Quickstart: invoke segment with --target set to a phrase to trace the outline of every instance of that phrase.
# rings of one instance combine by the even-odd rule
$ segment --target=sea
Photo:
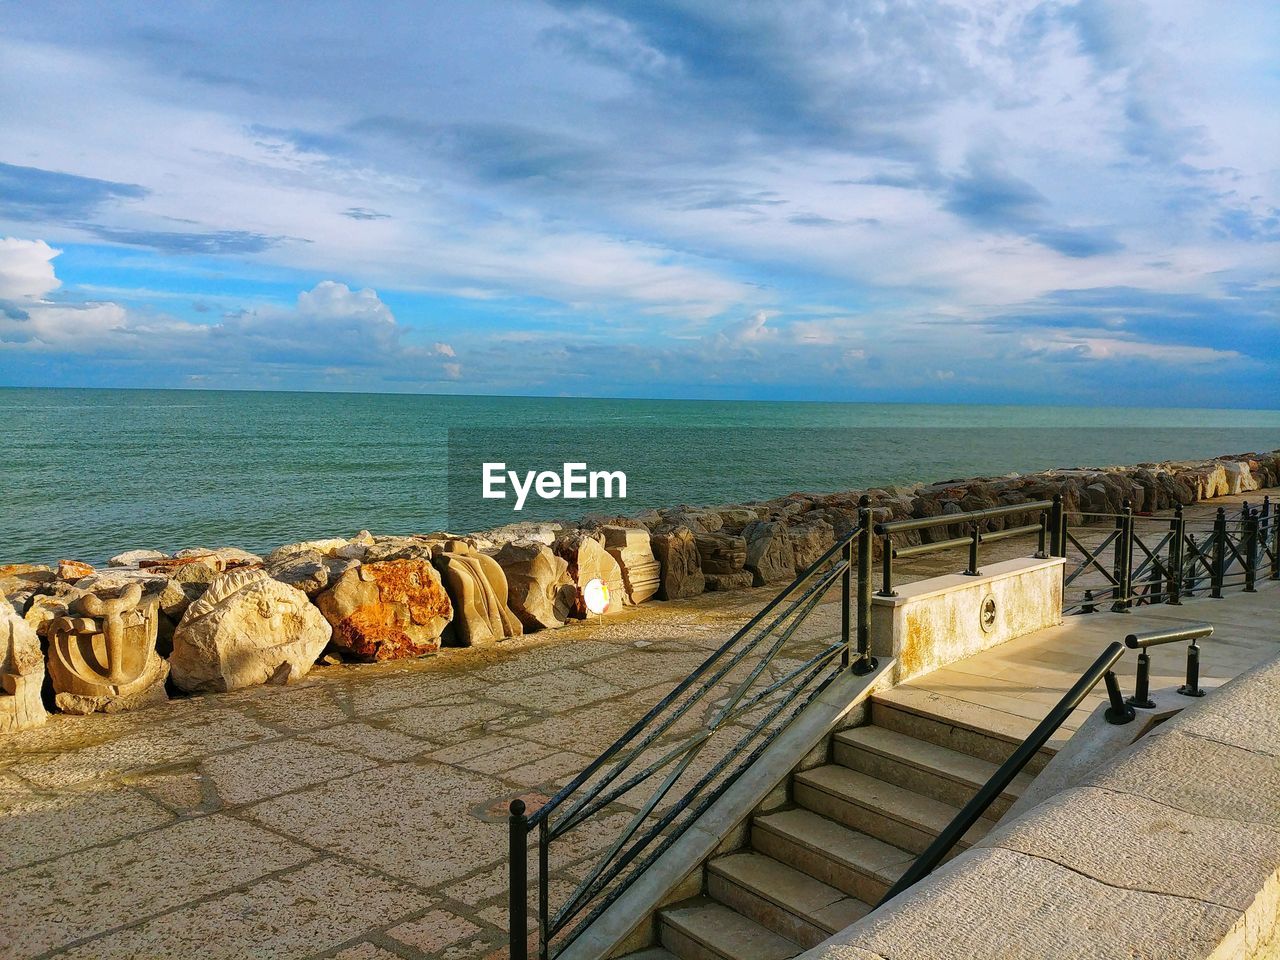
[[[78,559],[97,564],[126,549],[237,546],[260,553],[302,539],[352,535],[364,528],[376,534],[478,531],[509,522],[631,514],[662,506],[727,504],[802,492],[828,492],[1040,470],[1193,458],[1280,448],[1280,410],[1001,406],[486,397],[348,393],[0,388],[0,563]],[[564,485],[564,465],[571,462],[570,492],[589,492],[589,473],[625,473],[626,490],[599,482],[594,500],[539,495],[535,484],[519,511],[514,488],[533,474],[550,474],[543,491]],[[492,478],[485,498],[485,463]]]

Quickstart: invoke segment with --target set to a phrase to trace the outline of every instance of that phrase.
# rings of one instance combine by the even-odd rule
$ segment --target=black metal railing
[[[1110,531],[1094,544],[1083,533],[1064,527],[1064,544],[1068,563],[1064,575],[1064,612],[1089,614],[1104,608],[1121,613],[1141,605],[1159,603],[1180,604],[1183,598],[1209,591],[1210,597],[1221,598],[1225,589],[1241,585],[1246,592],[1254,592],[1258,578],[1280,579],[1280,518],[1267,495],[1260,509],[1244,503],[1236,516],[1220,506],[1213,518],[1187,518],[1180,504],[1169,518],[1136,515],[1127,500],[1119,513],[1080,513],[1080,526],[1110,525]]]
[[[792,720],[846,669],[864,675],[878,668],[870,653],[872,536],[869,498],[860,498],[858,527],[840,539],[558,793],[532,813],[520,798],[511,802],[509,814],[510,884],[509,888],[510,958],[525,960],[528,954],[528,836],[536,833],[537,955],[544,960],[556,954],[605,911],[763,752]],[[798,636],[798,629],[835,585],[840,585],[841,625],[837,640]],[[606,820],[620,828],[604,852],[574,863],[574,832]],[[573,887],[552,905],[550,880],[552,869]],[[560,848],[569,850],[565,864],[553,863]]]
[[[1127,502],[1119,514],[1077,513],[1072,524],[1061,495],[1051,499],[931,517],[873,523],[869,497],[859,499],[858,523],[550,800],[531,812],[520,798],[510,804],[510,958],[528,960],[529,836],[536,833],[536,951],[540,960],[549,960],[604,912],[761,754],[786,726],[845,669],[864,675],[877,668],[870,651],[874,537],[881,537],[882,585],[878,596],[894,596],[894,561],[968,546],[967,574],[979,576],[982,544],[1035,535],[1038,557],[1064,557],[1064,610],[1086,614],[1105,606],[1120,612],[1147,603],[1176,603],[1207,588],[1215,598],[1236,581],[1251,591],[1259,573],[1280,580],[1280,520],[1268,497],[1259,510],[1244,506],[1238,519],[1220,509],[1212,521],[1188,520],[1179,506],[1169,519],[1136,515]],[[839,583],[841,619],[839,639],[828,643],[798,634],[799,627]],[[604,852],[584,859],[574,833],[606,819],[621,826]],[[1102,676],[1114,702],[1127,709],[1109,665],[1078,693],[1081,699]],[[1106,524],[1106,532],[1096,544],[1078,528]],[[562,884],[553,907],[550,880],[553,869]],[[1189,673],[1188,688],[1198,689],[1196,677]]]
[[[1207,623],[1128,635],[1124,643],[1114,642],[1094,661],[1037,726],[886,893],[877,906],[883,905],[924,878],[940,865],[960,840],[979,820],[1097,684],[1102,679],[1106,684],[1109,702],[1104,715],[1108,723],[1125,725],[1136,718],[1135,708],[1155,707],[1149,696],[1149,658],[1145,650],[1151,646],[1189,640],[1186,684],[1179,688],[1179,694],[1195,697],[1204,695],[1199,686],[1199,647],[1196,641],[1212,635],[1213,627]],[[1140,650],[1135,696],[1124,699],[1113,668],[1127,648]]]
[[[980,576],[980,544],[1034,534],[1038,537],[1037,557],[1060,556],[1065,536],[1065,518],[1061,496],[1056,496],[1051,500],[1037,501],[932,517],[907,519],[877,523],[874,530],[882,539],[882,585],[878,596],[891,597],[896,595],[893,585],[894,560],[911,558],[965,546],[969,549],[969,560],[965,575]],[[942,528],[963,529],[965,533],[941,540],[902,545],[896,544],[893,538]],[[994,522],[1017,516],[1035,519],[1022,525],[992,529]]]

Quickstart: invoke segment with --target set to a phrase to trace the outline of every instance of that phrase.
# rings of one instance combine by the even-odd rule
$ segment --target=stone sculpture
[[[508,608],[508,583],[502,568],[493,558],[473,550],[461,541],[449,541],[436,553],[435,562],[453,605],[454,613],[449,636],[451,644],[463,646],[484,645],[523,634],[521,620]]]
[[[620,568],[625,589],[625,600],[632,604],[638,604],[653,597],[658,592],[661,576],[660,565],[654,555],[649,532],[645,529],[617,526],[606,526],[602,528],[605,540],[606,551],[616,560]]]
[[[293,679],[306,675],[332,635],[330,625],[302,592],[271,578],[262,568],[246,568],[223,574],[213,581],[201,598],[188,607],[175,631],[170,661],[176,686],[188,692],[226,691],[267,682]]]
[[[746,541],[746,558],[744,566],[753,576],[753,585],[758,586],[774,583],[784,583],[792,580],[796,574],[794,550],[785,525],[778,521],[754,521],[744,528],[743,537]]]
[[[34,629],[20,617],[9,603],[0,596],[0,733],[7,733],[42,725],[48,716],[40,699],[45,670],[38,637]]]
[[[343,573],[332,587],[317,596],[316,604],[333,628],[333,644],[354,659],[370,662],[421,656],[439,650],[442,633],[453,617],[453,606],[438,574],[429,560],[413,558],[364,563]]]
[[[156,650],[159,615],[158,600],[153,597],[143,602],[143,584],[134,582],[116,588],[110,595],[86,593],[71,600],[68,615],[55,618],[47,624],[48,668],[58,708],[66,713],[119,712],[167,701],[164,683],[169,673],[169,665]]]
[[[503,545],[494,559],[503,569],[508,585],[508,604],[527,631],[558,628],[570,617],[576,600],[576,588],[568,573],[568,563],[543,543],[530,540],[517,540]]]
[[[727,534],[718,533],[714,534],[695,534],[695,541],[698,552],[706,590],[710,592],[746,588],[754,583],[753,574],[745,569],[747,550],[744,538]]]
[[[701,595],[705,589],[705,579],[702,569],[694,533],[687,527],[679,526],[671,530],[654,534],[651,539],[652,547],[661,567],[659,597],[665,600],[685,599]]]
[[[575,531],[557,541],[555,550],[568,562],[568,573],[576,588],[576,593],[572,616],[583,619],[619,612],[623,606],[624,587],[621,570],[616,560],[610,556],[593,534],[585,531]],[[600,579],[608,590],[608,605],[598,614],[588,609],[583,593],[589,582]]]

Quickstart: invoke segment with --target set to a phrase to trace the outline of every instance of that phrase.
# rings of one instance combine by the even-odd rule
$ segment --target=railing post
[[[1167,587],[1166,604],[1179,605],[1181,601],[1184,531],[1184,521],[1181,503],[1175,505],[1174,515],[1170,527],[1170,544],[1167,560]]]
[[[1249,511],[1244,522],[1243,548],[1245,572],[1244,592],[1256,592],[1256,583],[1259,524],[1258,510],[1254,509]]]
[[[1062,557],[1066,556],[1065,517],[1062,494],[1054,494],[1052,499],[1053,503],[1050,509],[1050,555],[1057,557]]]
[[[1112,608],[1113,612],[1126,612],[1132,603],[1132,536],[1133,528],[1131,502],[1126,498],[1123,502],[1122,511],[1116,522],[1119,535],[1116,540],[1113,569],[1117,584],[1113,591],[1114,602]]]
[[[1269,535],[1272,543],[1270,577],[1274,580],[1280,580],[1280,507],[1271,511],[1269,522]],[[1265,502],[1269,505],[1269,496]]]
[[[975,520],[972,524],[972,532],[969,547],[969,563],[967,568],[965,574],[969,576],[980,576],[980,571],[978,565],[979,546],[981,535],[981,523]]]
[[[892,570],[893,548],[891,537],[887,532],[883,537],[882,546],[882,588],[878,595],[885,597],[892,597],[897,595],[892,586]]]
[[[1112,670],[1108,670],[1104,677],[1110,704],[1104,714],[1106,721],[1114,725],[1122,725],[1131,722],[1135,717],[1135,709],[1124,701],[1116,676]]]
[[[852,657],[852,608],[854,601],[852,584],[853,548],[851,540],[842,547],[842,557],[844,568],[841,578],[841,637],[844,648],[841,657],[842,668],[849,667]],[[859,531],[858,538],[861,542],[862,531]]]
[[[525,814],[526,804],[522,799],[518,798],[511,801],[509,808],[509,902],[508,906],[509,936],[509,960],[528,960],[528,928],[527,853],[528,821]]]
[[[1044,559],[1048,558],[1047,547],[1048,516],[1044,511],[1040,512],[1038,519],[1039,526],[1036,559]]]
[[[1145,649],[1139,653],[1134,695],[1126,699],[1126,703],[1134,707],[1149,709],[1155,707],[1155,703],[1149,696],[1150,676],[1150,659]]]
[[[1211,598],[1221,599],[1225,572],[1227,522],[1224,508],[1220,506],[1217,511],[1214,523],[1213,534],[1211,573]]]
[[[1187,567],[1187,575],[1185,581],[1185,594],[1189,597],[1193,597],[1198,586],[1202,552],[1199,548],[1195,535],[1190,533],[1187,538],[1187,545],[1190,549],[1191,560]]]
[[[1193,697],[1203,697],[1205,692],[1199,685],[1198,681],[1199,671],[1199,659],[1200,649],[1197,642],[1193,640],[1188,649],[1187,660],[1186,683],[1178,688],[1177,692],[1183,695]]]
[[[1085,614],[1091,614],[1096,612],[1096,604],[1092,589],[1086,589],[1082,603],[1082,607],[1081,612]]]
[[[856,626],[857,658],[853,663],[852,669],[855,674],[864,675],[873,671],[878,667],[878,662],[870,653],[872,622],[872,588],[873,540],[872,515],[869,496],[863,495],[859,501],[859,524],[861,528],[858,543],[857,621]]]

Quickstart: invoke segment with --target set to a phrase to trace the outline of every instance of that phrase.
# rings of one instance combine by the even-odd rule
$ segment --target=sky
[[[1280,7],[1273,0],[976,2],[434,0],[430,3],[0,2],[0,385],[173,387],[688,398],[1280,407]]]

